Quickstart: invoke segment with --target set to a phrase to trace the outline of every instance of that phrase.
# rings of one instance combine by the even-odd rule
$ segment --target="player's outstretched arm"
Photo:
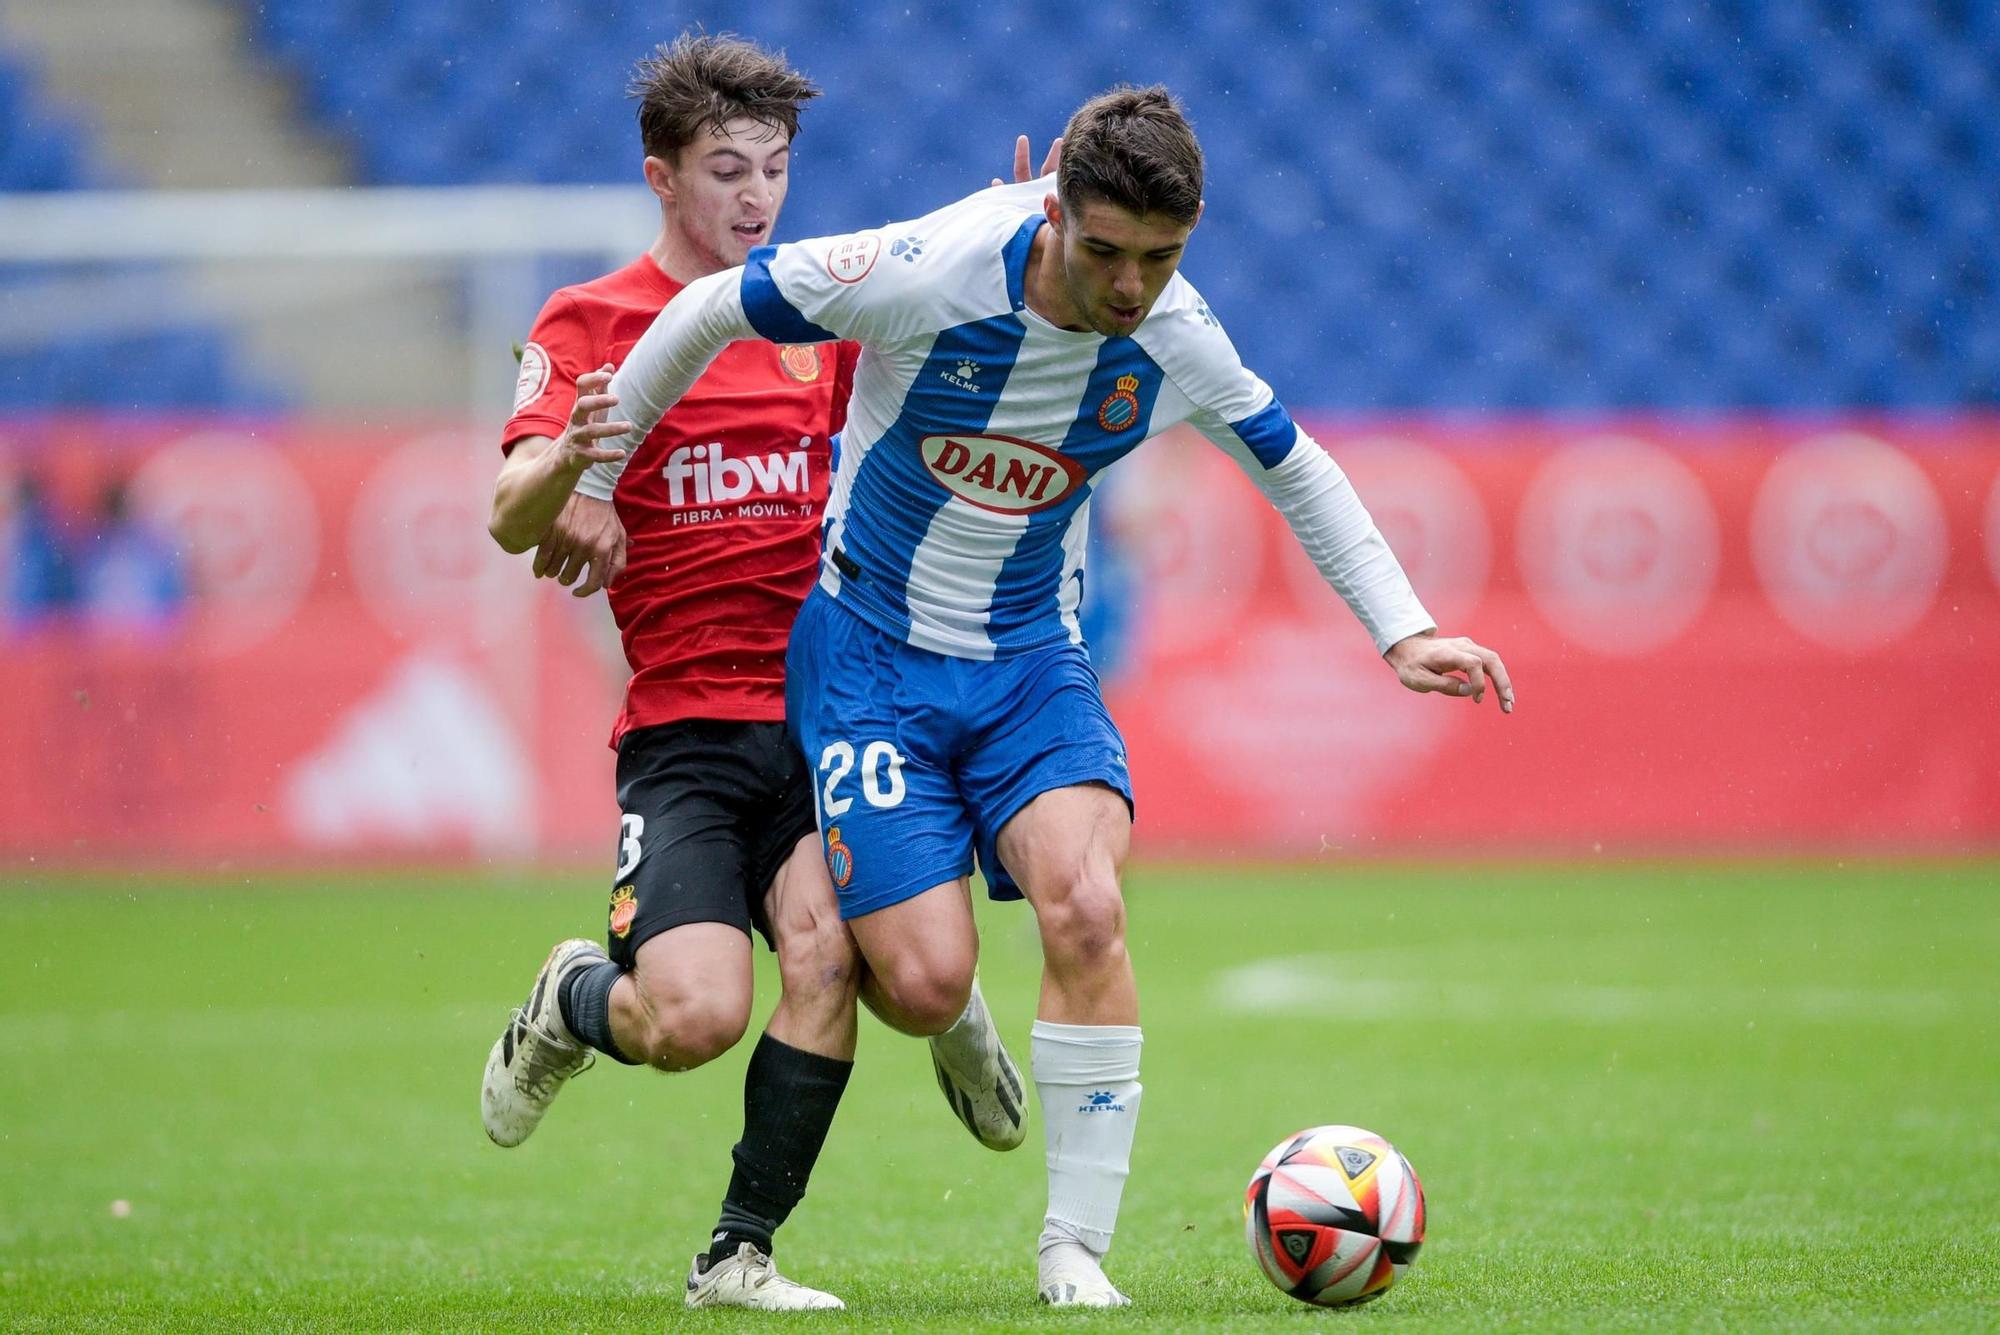
[[[627,355],[609,384],[613,402],[624,405],[628,420],[621,440],[612,443],[622,446],[619,456],[594,464],[576,485],[581,494],[608,502],[628,451],[637,447],[731,341],[761,337],[746,315],[740,291],[744,270],[740,266],[707,275],[692,282],[668,302]]]
[[[1497,653],[1465,637],[1439,637],[1432,631],[1409,636],[1390,646],[1383,657],[1396,672],[1402,684],[1412,691],[1471,697],[1476,703],[1483,699],[1490,683],[1503,713],[1513,713],[1515,698],[1510,676]]]
[[[618,401],[607,389],[613,377],[610,365],[577,377],[577,398],[561,437],[529,436],[517,442],[504,463],[496,483],[488,531],[503,549],[518,554],[542,542],[582,476],[594,464],[624,459],[625,449],[616,441],[631,430],[630,422],[606,420]]]

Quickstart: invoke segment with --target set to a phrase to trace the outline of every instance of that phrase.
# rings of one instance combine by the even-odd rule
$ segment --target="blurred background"
[[[1518,715],[1404,695],[1250,485],[1202,441],[1168,437],[1131,457],[1097,508],[1088,631],[1134,760],[1141,850],[1166,856],[1988,850],[2000,843],[2000,695],[1984,662],[2000,627],[2000,9],[1968,2],[1145,3],[497,5],[481,0],[13,0],[0,6],[0,739],[0,858],[15,866],[602,858],[615,842],[608,731],[624,674],[605,607],[532,582],[483,532],[519,342],[546,292],[630,260],[657,227],[625,84],[633,60],[695,21],[782,47],[826,92],[806,113],[781,238],[849,230],[925,212],[1005,173],[1016,132],[1043,146],[1083,98],[1118,80],[1166,82],[1185,102],[1208,152],[1208,208],[1184,266],[1256,368],[1349,470],[1443,625],[1500,649],[1520,686]]]
[[[547,292],[629,262],[657,230],[625,80],[634,61],[693,22],[782,46],[826,91],[806,112],[781,239],[913,218],[1007,173],[1016,133],[1043,147],[1082,99],[1117,80],[1164,81],[1183,98],[1208,151],[1207,208],[1184,266],[1256,369],[1349,471],[1437,618],[1506,655],[1520,710],[1406,694],[1245,477],[1205,441],[1170,434],[1123,461],[1095,502],[1085,628],[1130,752],[1139,809],[1127,931],[1146,997],[1148,1098],[1113,1271],[1157,1325],[1297,1330],[1242,1248],[1241,1186],[1267,1147],[1297,1126],[1345,1121],[1383,1131],[1425,1174],[1434,1236],[1389,1310],[1428,1329],[1993,1328],[2000,1249],[2000,895],[2000,247],[2000,7],[1988,0],[1629,0],[904,4],[437,0],[0,0],[0,1329],[658,1329],[727,1178],[746,1042],[707,1072],[579,1079],[531,1145],[501,1154],[476,1129],[473,1073],[552,939],[596,933],[618,830],[607,739],[625,674],[606,605],[535,581],[484,532],[520,343]],[[940,1111],[923,1052],[864,1019],[856,1080],[784,1248],[786,1272],[845,1294],[870,1329],[1030,1329],[1027,1252],[1044,1204],[1040,1156],[983,1154]],[[1030,916],[981,902],[983,989],[1024,1054],[1040,955]]]

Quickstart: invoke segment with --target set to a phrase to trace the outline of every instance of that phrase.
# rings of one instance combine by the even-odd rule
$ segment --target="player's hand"
[[[1504,713],[1514,712],[1514,690],[1504,665],[1496,653],[1465,637],[1440,638],[1429,632],[1410,636],[1391,646],[1384,656],[1404,686],[1413,691],[1472,697],[1475,703],[1482,700],[1490,684]]]
[[[612,502],[573,493],[536,550],[533,569],[536,578],[553,578],[568,588],[584,575],[584,582],[572,590],[574,597],[587,597],[615,582],[625,569],[628,538]]]
[[[558,464],[580,473],[596,462],[613,462],[624,459],[626,452],[622,446],[599,443],[620,438],[632,430],[631,422],[607,420],[609,410],[617,405],[618,399],[608,392],[614,368],[608,363],[598,370],[584,373],[577,380],[577,397],[567,426],[555,446]]]
[[[1054,139],[1038,172],[1030,173],[1031,150],[1029,137],[1025,134],[1017,137],[1015,145],[1013,170],[1015,183],[1024,183],[1052,173],[1058,169],[1063,141],[1060,136]],[[999,186],[1005,183],[999,178],[993,178],[990,185]]]

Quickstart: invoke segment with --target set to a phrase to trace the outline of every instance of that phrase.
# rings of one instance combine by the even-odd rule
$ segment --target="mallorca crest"
[[[616,887],[610,903],[609,926],[612,934],[621,939],[627,938],[637,913],[635,885],[627,884]]]
[[[1097,411],[1097,422],[1102,429],[1112,432],[1124,431],[1136,425],[1140,416],[1140,406],[1137,394],[1140,384],[1138,377],[1128,373],[1116,379],[1114,391],[1103,400]]]
[[[782,368],[791,378],[802,383],[811,383],[819,379],[822,367],[818,348],[810,344],[785,345],[778,350],[779,360]]]

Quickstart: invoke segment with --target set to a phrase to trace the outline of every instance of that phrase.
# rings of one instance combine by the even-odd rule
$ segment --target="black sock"
[[[618,1051],[611,1033],[610,1020],[610,994],[613,986],[625,971],[621,966],[609,961],[574,971],[563,983],[558,993],[558,1006],[563,1019],[573,1035],[592,1048],[628,1065],[639,1064]]]
[[[732,1256],[741,1242],[750,1241],[769,1254],[773,1234],[801,1200],[854,1064],[794,1048],[766,1034],[761,1036],[745,1073],[745,1131],[732,1153],[735,1166],[712,1242],[711,1261]]]

